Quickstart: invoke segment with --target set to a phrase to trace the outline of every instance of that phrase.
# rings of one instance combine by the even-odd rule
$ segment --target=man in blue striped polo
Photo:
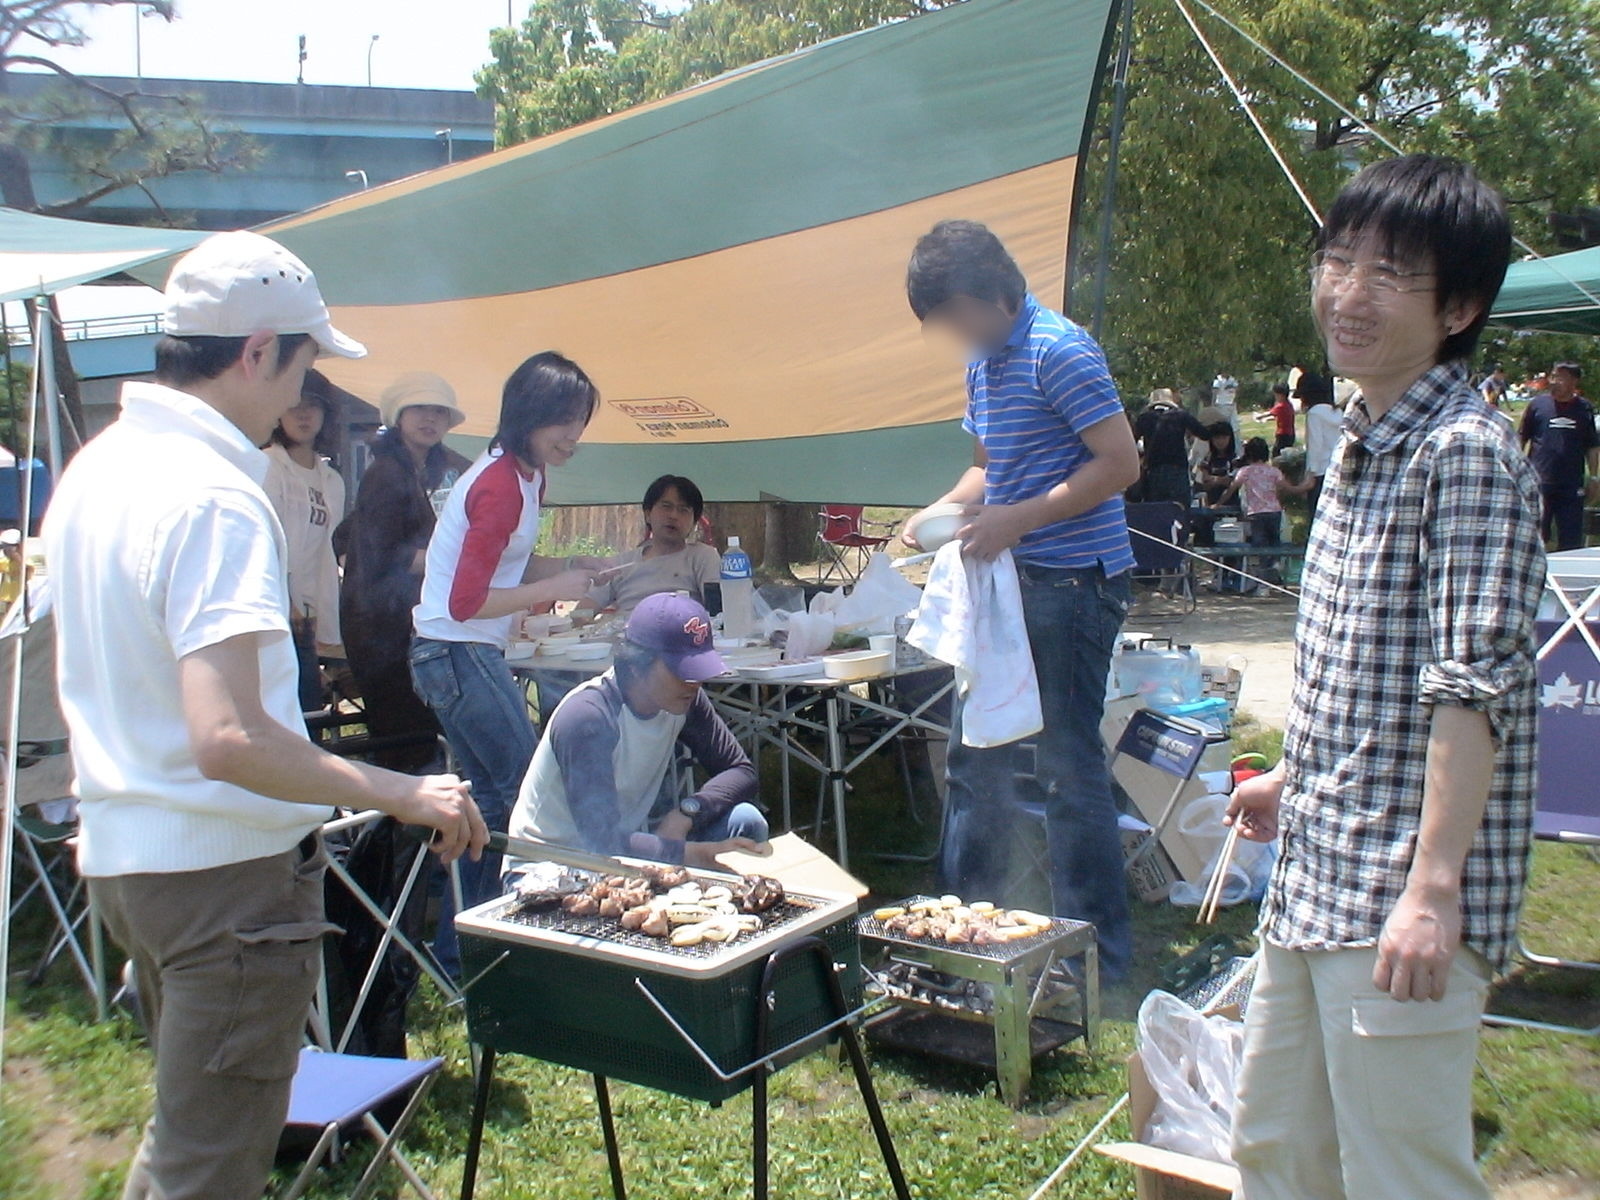
[[[968,353],[966,428],[977,440],[974,464],[938,502],[967,505],[963,553],[988,561],[1010,549],[1020,577],[1024,615],[1041,694],[1045,727],[1037,740],[1036,776],[1044,794],[1053,904],[1056,915],[1093,922],[1098,931],[1102,968],[1110,979],[1122,976],[1131,958],[1131,929],[1116,808],[1099,730],[1110,658],[1130,600],[1128,574],[1134,565],[1121,493],[1140,476],[1136,444],[1101,349],[1085,330],[1034,300],[1015,261],[992,231],[973,221],[944,221],[917,242],[908,270],[908,300],[925,329],[956,337]],[[953,738],[948,761],[949,815],[943,862],[944,886],[969,898],[1001,900],[1011,831],[1017,814],[1019,747],[973,748]],[[919,514],[908,523],[905,539],[915,546]]]

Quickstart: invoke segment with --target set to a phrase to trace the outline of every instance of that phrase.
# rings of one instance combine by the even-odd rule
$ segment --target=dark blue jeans
[[[759,808],[749,803],[738,803],[720,817],[703,826],[692,829],[688,840],[692,842],[717,842],[739,837],[743,837],[759,843],[767,841],[770,833],[769,822]]]
[[[462,774],[472,783],[474,798],[490,831],[504,832],[536,745],[525,694],[516,684],[502,650],[484,643],[446,642],[416,637],[410,651],[411,674],[416,693],[434,711]],[[459,864],[464,904],[470,908],[500,894],[501,855],[485,852],[478,863],[463,855]],[[443,967],[454,975],[459,969],[452,888],[446,887],[434,949]]]
[[[1043,795],[1054,914],[1095,924],[1104,974],[1113,980],[1125,974],[1131,958],[1131,922],[1116,806],[1100,730],[1110,659],[1130,601],[1128,577],[1106,578],[1100,569],[1047,569],[1019,563],[1023,609],[1041,694],[1044,728],[1037,738],[1036,776]],[[1023,819],[1018,773],[1029,768],[1019,745],[980,749],[964,746],[953,735],[948,758],[949,806],[943,856],[944,887],[962,897],[1005,903],[1002,894],[1014,825]]]

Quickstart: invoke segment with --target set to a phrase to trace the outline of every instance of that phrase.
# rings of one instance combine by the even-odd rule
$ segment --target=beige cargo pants
[[[1483,958],[1465,947],[1455,956],[1444,1000],[1401,1003],[1372,986],[1376,949],[1298,952],[1265,944],[1247,1014],[1245,1049],[1233,1135],[1234,1159],[1242,1174],[1242,1200],[1490,1200],[1472,1156],[1472,1086],[1479,1030],[1491,973]]]
[[[202,871],[92,878],[90,891],[109,932],[132,958],[155,1059],[156,1107],[130,1169],[123,1200],[257,1200],[265,1188],[287,1110],[290,1088],[319,971],[322,936],[334,928],[325,921],[322,878],[326,862],[318,834],[285,854]]]

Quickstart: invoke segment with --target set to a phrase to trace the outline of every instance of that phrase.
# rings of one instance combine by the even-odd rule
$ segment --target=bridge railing
[[[62,322],[62,337],[68,341],[81,341],[94,339],[141,336],[161,333],[163,329],[163,313],[149,313],[88,318]],[[9,343],[13,348],[32,345],[31,328],[25,325],[8,327]]]

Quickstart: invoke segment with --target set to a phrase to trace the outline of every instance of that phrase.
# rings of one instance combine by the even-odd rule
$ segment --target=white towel
[[[960,541],[952,541],[937,551],[908,642],[933,657],[954,666],[958,693],[963,700],[961,739],[964,746],[989,747],[1011,743],[1039,732],[1043,727],[1041,701],[1023,613],[1017,570],[1009,550],[990,563],[963,556]]]

